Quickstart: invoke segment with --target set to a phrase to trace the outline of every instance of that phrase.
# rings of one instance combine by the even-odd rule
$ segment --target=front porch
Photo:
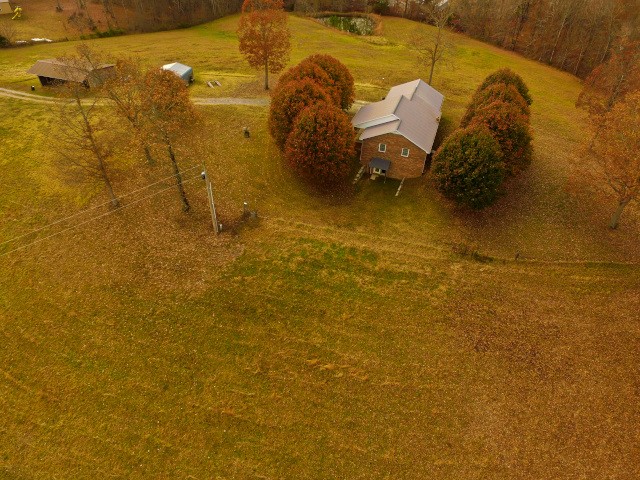
[[[390,169],[391,162],[388,160],[376,157],[375,157],[370,160],[367,167],[369,171],[367,172],[371,175],[371,179],[375,179],[379,176],[384,176],[386,180],[388,170]]]

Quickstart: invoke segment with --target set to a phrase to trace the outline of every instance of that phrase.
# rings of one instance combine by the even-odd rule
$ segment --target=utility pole
[[[211,214],[212,222],[216,235],[220,233],[221,227],[217,220],[217,216],[215,208],[212,185],[206,170],[206,164],[204,164],[204,169],[202,173],[202,177],[206,183],[207,192]]]

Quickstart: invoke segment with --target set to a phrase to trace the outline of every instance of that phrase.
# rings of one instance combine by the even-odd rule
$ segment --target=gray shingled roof
[[[432,149],[439,124],[441,113],[441,108],[444,98],[441,94],[421,80],[419,79],[392,87],[387,96],[384,100],[363,106],[352,119],[352,124],[357,128],[363,129],[359,138],[363,140],[384,134],[391,133],[400,134],[428,153]]]

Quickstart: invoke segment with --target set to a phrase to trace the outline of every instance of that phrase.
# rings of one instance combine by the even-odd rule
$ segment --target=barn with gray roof
[[[58,59],[48,59],[44,60],[39,60],[26,72],[38,76],[40,83],[44,86],[61,84],[70,82],[83,84],[86,88],[100,86],[108,76],[113,74],[115,66],[111,64],[100,65],[95,67]]]

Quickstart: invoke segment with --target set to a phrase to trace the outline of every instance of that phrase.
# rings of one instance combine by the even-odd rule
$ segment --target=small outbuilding
[[[13,10],[9,1],[7,0],[0,0],[0,14],[12,14]]]
[[[71,64],[62,60],[54,59],[38,60],[27,72],[38,76],[40,82],[43,86],[63,84],[69,82],[73,82],[82,84],[87,88],[100,86],[108,76],[115,73],[115,64],[105,64],[97,67],[77,65]]]
[[[181,78],[188,85],[194,82],[193,70],[192,67],[176,62],[173,63],[167,64],[162,66],[162,69],[165,70],[171,71]]]

